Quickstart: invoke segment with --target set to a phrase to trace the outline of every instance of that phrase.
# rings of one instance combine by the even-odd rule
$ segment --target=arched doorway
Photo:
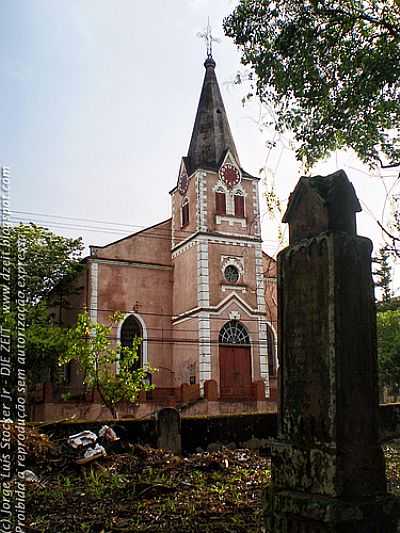
[[[137,338],[143,338],[143,330],[141,325],[134,315],[129,315],[122,324],[120,334],[120,339],[121,345],[127,347],[131,347],[134,339]],[[132,370],[135,370],[143,365],[143,347],[140,343],[137,354],[138,358],[132,367]]]
[[[251,398],[251,360],[250,341],[248,333],[245,327],[239,321],[233,320],[226,323],[221,330],[219,336],[219,353],[220,375],[220,396],[222,400],[242,400]]]

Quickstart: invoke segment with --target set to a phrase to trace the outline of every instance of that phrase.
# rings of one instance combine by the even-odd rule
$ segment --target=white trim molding
[[[259,344],[260,371],[260,378],[264,381],[265,387],[265,397],[270,398],[269,374],[268,359],[268,354],[267,331],[267,325],[266,321],[264,317],[258,317]]]
[[[199,241],[197,249],[197,274],[198,284],[197,288],[198,292],[198,307],[209,307],[209,277],[208,254],[208,241]]]
[[[197,207],[197,231],[208,231],[207,216],[207,182],[206,178],[207,176],[206,172],[198,171],[196,174],[196,185]]]
[[[132,311],[125,314],[122,319],[119,323],[117,329],[117,333],[116,338],[119,343],[121,339],[121,332],[122,326],[125,321],[129,316],[133,316],[140,324],[142,329],[142,368],[146,368],[149,366],[148,357],[148,337],[147,328],[145,323],[142,317],[138,314]],[[117,360],[116,365],[116,372],[119,373],[119,363]]]
[[[204,382],[211,379],[211,344],[210,321],[210,315],[206,312],[201,312],[198,317],[199,337],[199,379],[201,394],[204,394]]]
[[[258,310],[263,313],[266,313],[265,293],[264,279],[263,266],[262,249],[261,244],[257,243],[255,249],[255,254],[256,276],[256,293]]]
[[[89,266],[89,315],[92,322],[97,322],[98,316],[98,263],[95,261],[90,261]]]

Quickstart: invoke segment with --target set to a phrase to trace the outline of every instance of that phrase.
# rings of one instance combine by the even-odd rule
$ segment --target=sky
[[[168,192],[175,186],[181,157],[187,153],[204,73],[205,43],[197,34],[204,31],[209,16],[214,35],[221,40],[214,45],[213,54],[217,64],[216,70],[229,120],[243,168],[255,176],[263,168],[269,184],[273,182],[284,207],[290,192],[303,172],[286,137],[280,139],[275,150],[268,150],[266,142],[274,133],[259,124],[264,110],[257,101],[242,106],[247,87],[233,84],[237,72],[244,70],[240,63],[240,55],[232,41],[223,35],[222,20],[233,11],[238,0],[1,0],[0,64],[2,79],[0,105],[0,164],[10,166],[12,176],[11,207],[15,221],[34,221],[66,236],[82,236],[86,245],[101,245],[170,217],[170,198]],[[314,168],[311,174],[326,174],[343,167],[354,185],[364,211],[358,217],[358,233],[373,239],[375,250],[384,242],[375,219],[385,222],[390,213],[390,205],[385,199],[395,180],[389,176],[385,179],[372,173],[360,164],[351,153],[339,153]],[[287,230],[276,220],[271,220],[263,198],[261,207],[264,249],[274,256],[282,246],[277,232]],[[396,276],[394,289],[399,292],[400,280]]]

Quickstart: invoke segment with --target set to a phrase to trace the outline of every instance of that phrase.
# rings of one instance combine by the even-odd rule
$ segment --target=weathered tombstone
[[[157,423],[158,437],[157,444],[158,448],[170,450],[177,454],[181,454],[181,433],[180,414],[175,408],[162,408],[157,415]]]
[[[326,177],[301,178],[292,195],[283,220],[289,223],[290,244],[278,256],[279,357],[280,361],[279,422],[278,436],[272,449],[272,488],[266,495],[266,530],[271,533],[384,533],[396,531],[396,499],[386,493],[384,457],[378,439],[378,400],[375,309],[371,269],[372,242],[356,235],[355,213],[361,209],[352,185],[343,170]]]

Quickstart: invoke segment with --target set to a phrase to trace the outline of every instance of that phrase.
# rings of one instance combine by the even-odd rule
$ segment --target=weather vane
[[[212,36],[212,31],[209,16],[208,18],[208,23],[205,32],[201,32],[197,33],[198,37],[203,39],[206,41],[207,51],[207,57],[210,58],[212,57],[212,43],[214,42],[219,43],[221,39],[218,39]]]

